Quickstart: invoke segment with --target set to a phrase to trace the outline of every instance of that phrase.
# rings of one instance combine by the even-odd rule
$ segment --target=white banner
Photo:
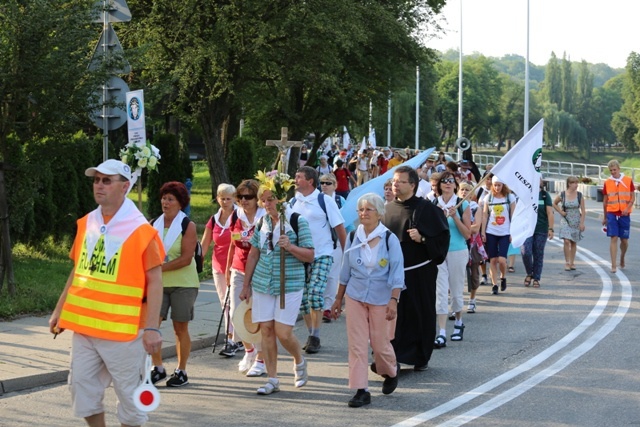
[[[375,150],[376,146],[376,142],[375,129],[372,128],[369,135],[369,146],[374,148]]]
[[[126,92],[126,104],[128,133],[128,142],[138,145],[146,145],[145,115],[144,110],[144,101],[143,90]]]
[[[542,159],[543,126],[544,122],[542,119],[490,170],[519,197],[511,222],[510,232],[513,246],[520,247],[528,237],[532,236],[536,226],[538,205],[539,187],[541,176],[539,171]]]
[[[350,144],[351,144],[351,139],[346,127],[346,125],[344,128],[344,132],[342,138],[342,144],[344,149],[346,150],[348,149]]]

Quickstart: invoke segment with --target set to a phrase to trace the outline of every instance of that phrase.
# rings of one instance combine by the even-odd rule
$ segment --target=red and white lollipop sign
[[[133,397],[135,406],[140,410],[146,412],[154,411],[160,405],[160,394],[156,387],[151,382],[151,377],[150,379],[152,365],[151,356],[147,355],[145,366],[145,371],[146,373],[144,382],[134,391]]]

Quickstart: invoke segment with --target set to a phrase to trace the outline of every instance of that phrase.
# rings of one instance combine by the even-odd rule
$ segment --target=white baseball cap
[[[85,170],[85,175],[91,177],[95,176],[96,172],[106,175],[121,175],[129,181],[131,181],[131,168],[126,164],[118,160],[113,159],[109,159],[102,163],[96,167],[92,167]]]

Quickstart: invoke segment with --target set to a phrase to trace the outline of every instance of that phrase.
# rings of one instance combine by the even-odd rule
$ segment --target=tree
[[[574,102],[575,86],[573,77],[572,66],[571,62],[566,57],[566,52],[563,56],[561,69],[562,83],[562,102],[560,105],[561,109],[569,113],[574,113]]]
[[[544,90],[545,97],[548,102],[556,104],[560,109],[562,105],[562,73],[560,65],[558,64],[558,60],[554,52],[552,52],[545,71]]]

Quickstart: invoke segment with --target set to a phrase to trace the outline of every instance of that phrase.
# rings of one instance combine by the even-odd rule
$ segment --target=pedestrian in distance
[[[577,191],[578,185],[578,178],[574,176],[569,176],[566,180],[566,189],[556,196],[553,202],[553,207],[561,216],[560,221],[559,238],[563,240],[563,245],[565,261],[565,271],[576,270],[575,259],[577,248],[577,243],[582,239],[585,228],[585,219],[586,215],[585,202],[582,193]]]
[[[176,181],[164,183],[160,190],[161,205],[163,214],[152,222],[161,237],[166,255],[162,268],[163,300],[160,315],[160,322],[167,319],[170,309],[177,350],[178,366],[165,384],[169,387],[180,387],[189,384],[186,366],[191,350],[191,339],[188,327],[194,316],[194,307],[200,284],[194,257],[194,251],[198,240],[195,223],[190,220],[182,210],[189,205],[190,198],[189,193],[185,185]],[[152,354],[153,367],[151,374],[151,381],[155,384],[167,377],[162,361],[161,349]]]
[[[535,288],[539,288],[543,266],[544,256],[544,252],[547,240],[553,239],[554,235],[554,218],[551,197],[544,187],[545,182],[541,178],[538,201],[537,220],[534,234],[525,240],[523,247],[522,258],[526,273],[524,284],[527,287],[531,285]]]
[[[497,281],[500,280],[500,290],[504,292],[507,288],[507,281],[506,277],[507,267],[507,254],[511,239],[510,232],[511,219],[515,208],[515,197],[508,188],[497,176],[493,176],[491,189],[486,195],[483,200],[484,209],[483,214],[484,220],[482,226],[481,236],[485,246],[490,262],[490,273],[492,285],[492,294],[498,295],[498,286]]]
[[[340,284],[331,311],[334,318],[338,318],[342,312],[343,299],[346,294],[347,330],[349,357],[349,389],[355,389],[356,393],[348,402],[349,407],[359,407],[371,403],[371,396],[368,386],[368,365],[369,343],[372,347],[374,362],[371,369],[385,378],[382,387],[382,394],[390,394],[396,389],[400,370],[391,342],[396,320],[397,308],[404,285],[403,259],[399,240],[380,222],[384,215],[385,206],[381,197],[374,193],[368,193],[358,198],[357,207],[360,224],[356,230],[350,233],[340,274]]]
[[[268,379],[264,385],[257,389],[258,395],[267,395],[280,391],[280,382],[277,376],[278,340],[294,359],[294,387],[301,387],[308,382],[307,363],[302,354],[300,344],[293,333],[303,295],[305,283],[305,262],[313,262],[314,258],[313,242],[308,222],[301,216],[297,217],[297,230],[293,227],[291,214],[288,216],[284,234],[280,234],[279,213],[277,208],[278,200],[266,186],[261,185],[258,194],[261,205],[265,208],[267,213],[259,222],[250,240],[251,247],[247,259],[242,290],[238,298],[244,301],[251,298],[252,321],[259,324],[262,350]],[[285,308],[280,307],[280,252],[285,250]]]
[[[625,257],[628,247],[628,242],[630,234],[630,217],[635,201],[635,187],[632,179],[621,172],[619,162],[615,159],[608,161],[608,166],[611,176],[605,181],[603,189],[603,198],[604,218],[601,224],[607,228],[607,235],[610,239],[611,273],[616,273],[618,264],[621,268],[625,268]],[[617,265],[618,240],[620,249],[620,261]]]
[[[138,426],[148,422],[147,414],[137,408],[134,402],[134,392],[144,377],[146,353],[153,354],[162,348],[162,335],[159,329],[160,309],[163,297],[162,266],[165,256],[161,238],[131,200],[126,196],[132,184],[131,168],[121,161],[111,159],[85,171],[85,175],[93,178],[93,195],[99,207],[77,221],[77,231],[70,254],[74,266],[49,321],[50,332],[57,335],[67,329],[73,330],[69,382],[75,416],[84,418],[89,426],[105,426],[105,418],[103,402],[104,392],[112,382],[118,398],[117,417],[122,425]]]

